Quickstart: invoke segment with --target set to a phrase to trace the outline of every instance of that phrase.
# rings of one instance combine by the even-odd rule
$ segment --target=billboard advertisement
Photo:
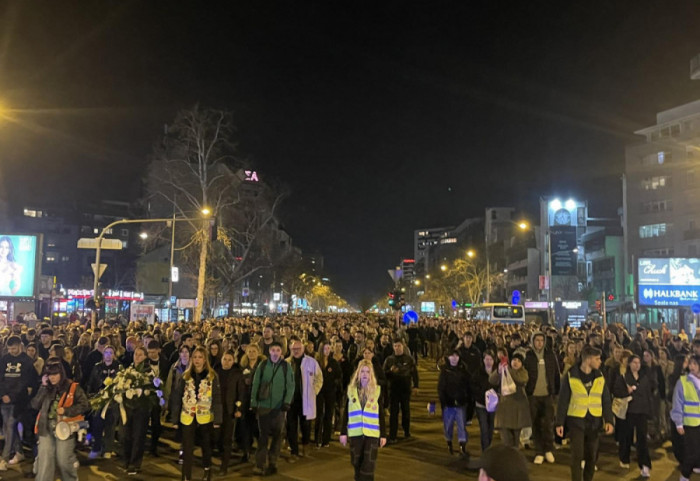
[[[38,237],[33,235],[12,235],[0,234],[0,298],[30,298],[35,296],[35,292],[38,252]]]
[[[586,321],[588,313],[588,301],[557,301],[554,305],[555,320],[557,328],[562,328],[566,324],[571,327],[576,328],[580,328]]]
[[[700,259],[694,258],[639,258],[638,263],[638,284],[639,304],[647,306],[673,307],[684,306],[691,306],[700,302]]]
[[[576,227],[572,226],[556,226],[551,228],[550,232],[551,252],[551,272],[553,276],[572,276],[577,274],[577,257],[574,251],[577,247],[576,240]]]

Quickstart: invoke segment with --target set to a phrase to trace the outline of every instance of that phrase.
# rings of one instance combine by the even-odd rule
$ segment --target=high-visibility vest
[[[63,393],[56,408],[68,408],[73,405],[75,392],[79,383],[72,382],[70,387],[68,391]],[[80,415],[68,418],[63,416],[58,415],[56,419],[60,422],[79,422],[85,419],[84,415]],[[34,432],[38,435],[38,428],[40,413],[36,417]]]
[[[605,381],[602,375],[598,376],[594,381],[589,393],[579,378],[572,377],[570,373],[568,375],[571,394],[567,415],[573,417],[584,418],[589,411],[593,417],[602,417],[602,397]]]
[[[380,412],[379,399],[381,390],[380,386],[377,386],[375,392],[367,399],[363,408],[361,404],[357,387],[354,387],[348,391],[348,421],[347,432],[349,437],[359,436],[363,435],[367,437],[380,438],[380,425],[379,420]]]
[[[212,408],[213,384],[214,380],[207,377],[200,382],[206,382],[206,388],[203,393],[201,390],[201,383],[199,389],[201,394],[195,391],[196,403],[190,407],[183,405],[180,416],[180,422],[184,425],[191,425],[196,416],[198,424],[204,424],[211,423],[214,419]],[[186,396],[189,389],[194,390],[194,380],[190,378],[186,383],[184,396]]]
[[[683,425],[686,426],[695,427],[700,426],[700,400],[698,396],[698,393],[693,382],[689,380],[687,375],[685,375],[680,378],[683,388]]]

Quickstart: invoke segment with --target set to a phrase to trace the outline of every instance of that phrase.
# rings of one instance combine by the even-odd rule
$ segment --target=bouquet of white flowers
[[[162,380],[150,372],[145,372],[133,367],[120,368],[115,377],[109,377],[105,379],[103,389],[90,399],[92,410],[101,412],[101,416],[104,420],[108,407],[114,403],[118,406],[123,424],[127,422],[127,410],[139,407],[149,408],[157,404],[164,406],[165,402],[161,388]]]

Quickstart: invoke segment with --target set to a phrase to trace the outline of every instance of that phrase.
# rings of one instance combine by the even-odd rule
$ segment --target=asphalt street
[[[438,373],[431,362],[420,360],[420,391],[412,400],[412,432],[413,438],[380,450],[376,475],[377,480],[392,480],[411,481],[428,480],[475,479],[479,473],[475,467],[480,453],[477,420],[469,429],[468,449],[472,457],[469,461],[448,454],[442,434],[442,425],[439,415],[429,416],[426,404],[437,399],[436,390]],[[328,481],[345,481],[354,479],[348,451],[333,440],[330,448],[319,449],[313,448],[307,451],[307,456],[294,463],[288,463],[289,457],[285,448],[278,466],[280,473],[264,478],[269,480]],[[146,455],[141,473],[131,479],[142,480],[180,479],[180,467],[177,463],[177,445],[170,440],[171,436],[166,433],[161,456],[156,458]],[[605,481],[641,479],[632,452],[632,466],[630,470],[622,470],[618,465],[615,444],[609,435],[603,441],[596,479]],[[119,461],[119,457],[108,460],[87,461],[86,453],[80,452],[81,465],[79,476],[82,481],[119,480],[128,478]],[[565,447],[555,453],[556,463],[537,466],[530,464],[530,479],[542,481],[562,481],[570,478],[568,449]],[[652,480],[678,480],[679,473],[669,447],[652,446],[653,467]],[[252,473],[253,464],[232,465],[227,476],[217,476],[219,459],[214,459],[213,479],[222,480],[244,478],[253,480],[262,479]],[[24,479],[23,473],[31,469],[30,461],[25,461],[19,466],[11,466],[7,472],[0,473],[2,479],[12,481]],[[193,480],[202,479],[202,469],[196,464],[193,473]],[[535,454],[530,450],[523,451],[530,461]]]

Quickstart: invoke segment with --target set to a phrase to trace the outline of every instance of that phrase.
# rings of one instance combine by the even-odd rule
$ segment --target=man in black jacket
[[[389,383],[390,405],[390,436],[389,443],[395,443],[398,429],[398,419],[399,409],[401,410],[402,418],[402,425],[404,432],[405,438],[410,438],[410,400],[412,392],[417,393],[418,387],[418,375],[416,365],[412,357],[404,352],[404,344],[400,339],[396,339],[393,344],[394,354],[387,358],[384,364],[384,369]],[[413,391],[411,388],[413,383]]]
[[[477,372],[481,368],[482,358],[481,351],[473,343],[474,337],[472,331],[466,331],[463,336],[461,346],[457,349],[461,360],[465,365],[468,372],[473,373]],[[466,425],[470,425],[475,411],[475,400],[470,396],[466,404],[465,423]]]
[[[159,341],[155,340],[151,340],[147,346],[147,353],[146,366],[153,374],[157,378],[163,379],[167,378],[169,365],[167,360],[161,354],[161,347]],[[151,409],[150,413],[151,437],[150,454],[155,457],[159,456],[157,450],[160,433],[161,435],[161,406],[156,403]]]
[[[7,341],[7,354],[0,358],[0,409],[3,421],[3,431],[5,442],[0,461],[0,470],[7,470],[7,464],[17,464],[24,459],[21,448],[19,433],[17,427],[18,420],[28,406],[31,393],[38,387],[38,376],[31,359],[26,353],[22,352],[22,342],[19,336],[10,336]]]
[[[531,340],[531,349],[527,352],[525,360],[525,367],[528,373],[528,382],[526,386],[526,392],[529,401],[532,424],[532,437],[534,442],[536,455],[534,460],[534,464],[542,464],[545,459],[552,464],[555,460],[553,455],[554,441],[553,423],[554,419],[554,397],[558,394],[560,387],[560,377],[557,356],[553,351],[545,346],[546,340],[543,332],[538,331],[533,334]]]
[[[458,350],[454,350],[446,357],[446,362],[441,371],[438,382],[438,394],[443,415],[444,433],[450,455],[453,454],[453,445],[452,441],[454,424],[457,423],[458,439],[462,456],[468,456],[466,449],[467,437],[464,420],[465,407],[470,398],[470,376],[464,363],[460,362],[460,356]]]
[[[571,439],[571,481],[592,481],[595,471],[595,464],[598,456],[599,432],[605,423],[605,432],[610,435],[613,431],[613,420],[611,394],[599,369],[601,364],[601,351],[586,344],[582,350],[580,365],[576,365],[571,368],[561,386],[556,415],[556,434],[563,438],[565,423],[568,428]],[[571,400],[576,398],[577,402]]]

